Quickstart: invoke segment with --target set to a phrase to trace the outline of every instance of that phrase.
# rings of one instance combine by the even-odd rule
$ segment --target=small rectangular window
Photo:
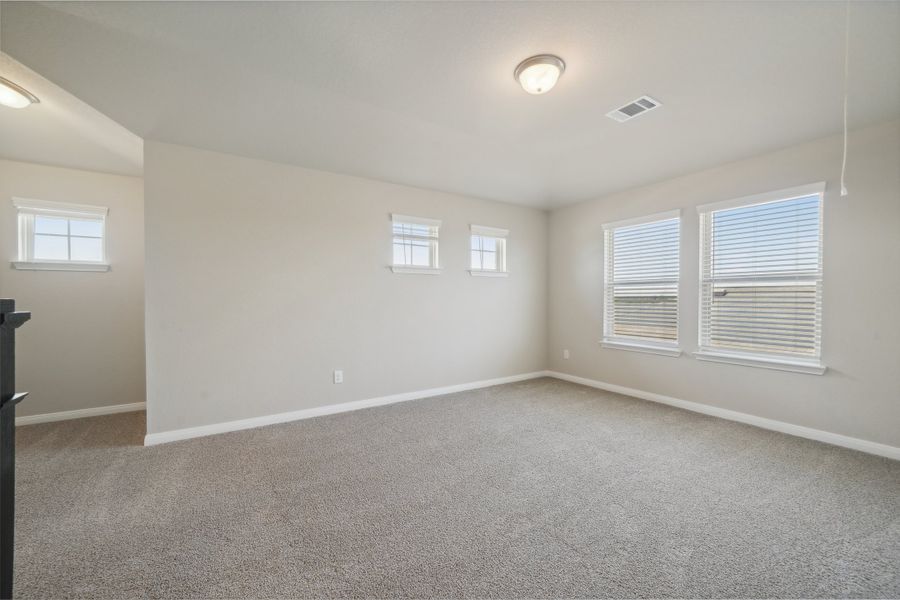
[[[698,207],[701,231],[700,343],[697,358],[820,374],[825,370],[820,364],[822,315],[822,198],[825,184],[815,184],[731,201]]]
[[[438,252],[439,232],[441,221],[432,219],[393,214],[392,218],[393,226],[393,260],[392,269],[396,272],[421,273],[439,273],[439,256]]]
[[[679,275],[680,211],[666,213],[604,225],[605,244],[604,311],[604,327],[603,346],[676,356],[681,353],[678,347],[678,295]]]
[[[18,213],[18,260],[12,264],[19,269],[48,270],[107,270],[106,247],[106,217],[109,209],[103,207],[15,198],[13,203]]]
[[[470,274],[475,275],[502,276],[507,275],[506,259],[508,230],[491,227],[472,225],[470,241]]]

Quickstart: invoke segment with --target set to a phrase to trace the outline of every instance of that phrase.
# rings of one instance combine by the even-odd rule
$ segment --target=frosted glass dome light
[[[543,94],[551,90],[565,70],[565,62],[560,58],[553,55],[537,55],[522,61],[515,70],[514,75],[516,79],[527,93],[535,95]]]
[[[15,108],[24,108],[34,103],[39,103],[38,98],[20,86],[0,76],[0,105]]]

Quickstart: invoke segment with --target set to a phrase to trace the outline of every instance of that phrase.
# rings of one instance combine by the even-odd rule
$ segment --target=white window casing
[[[439,274],[439,232],[441,224],[440,220],[396,214],[392,214],[393,248],[393,263],[391,267],[394,273],[431,274]]]
[[[98,206],[19,198],[13,198],[13,204],[18,214],[18,260],[11,262],[14,268],[23,270],[108,271],[106,220],[109,208]]]
[[[507,277],[507,239],[510,232],[506,229],[477,225],[472,224],[471,228],[470,243],[470,267],[469,271],[472,276],[501,277]]]
[[[680,270],[680,209],[604,224],[604,318],[602,346],[608,348],[637,351],[677,357],[681,352],[678,341],[678,293]]]
[[[817,183],[697,207],[700,218],[700,302],[698,359],[821,375],[826,369],[821,363],[823,204],[825,183]]]

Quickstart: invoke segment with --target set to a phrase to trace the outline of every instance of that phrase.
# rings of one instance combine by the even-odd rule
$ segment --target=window
[[[604,326],[603,347],[642,351],[678,357],[678,307],[680,210],[665,213],[604,225],[605,247]]]
[[[820,374],[826,369],[820,364],[822,269],[822,197],[825,184],[816,184],[732,201],[699,207],[701,226],[700,348],[696,358]]]
[[[15,198],[13,202],[18,212],[18,233],[19,251],[18,260],[12,264],[19,269],[46,270],[79,270],[102,271],[108,270],[105,241],[107,208],[101,207]]]
[[[472,225],[471,230],[470,253],[470,274],[478,276],[494,276],[504,277],[508,275],[506,267],[506,245],[508,230],[482,226]]]
[[[392,218],[393,222],[393,271],[399,273],[422,273],[439,274],[438,252],[439,230],[442,221],[430,219],[400,215],[394,214]]]

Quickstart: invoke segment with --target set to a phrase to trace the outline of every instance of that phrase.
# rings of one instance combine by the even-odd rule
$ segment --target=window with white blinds
[[[393,246],[393,260],[392,269],[396,272],[423,273],[439,273],[438,252],[439,232],[441,221],[432,219],[393,214],[392,218]]]
[[[822,315],[822,200],[825,184],[815,184],[718,204],[699,207],[701,235],[700,346],[697,358],[724,359],[734,362],[815,373],[824,372],[820,364]]]
[[[626,349],[638,349],[678,355],[678,307],[680,211],[673,211],[646,217],[604,225],[605,247],[604,308],[604,346]]]

